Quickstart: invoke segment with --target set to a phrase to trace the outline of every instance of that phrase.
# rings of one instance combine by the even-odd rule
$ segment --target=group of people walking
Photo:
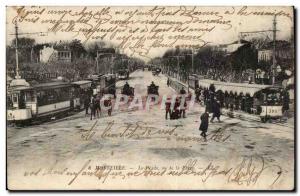
[[[101,98],[100,94],[96,94],[98,95],[85,95],[84,102],[85,114],[86,116],[89,115],[89,109],[90,111],[90,120],[97,118],[95,117],[99,118],[101,115],[101,106],[100,102],[102,97]],[[104,100],[104,106],[109,108],[108,111],[108,115],[111,116],[112,109],[111,107],[112,103],[111,102],[111,98],[110,100],[109,98]]]
[[[187,105],[186,100],[185,94],[186,96],[186,92],[183,87],[180,91],[180,96],[176,97],[175,101],[172,105],[172,101],[171,98],[169,98],[166,100],[165,107],[165,111],[166,111],[165,115],[165,119],[168,119],[168,115],[171,120],[176,119],[182,118],[186,118],[186,109]],[[185,100],[182,100],[183,99]]]

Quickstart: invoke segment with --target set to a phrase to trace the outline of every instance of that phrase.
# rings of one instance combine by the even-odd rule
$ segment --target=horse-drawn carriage
[[[159,95],[158,88],[159,90],[159,86],[156,85],[152,82],[150,86],[147,87],[147,94],[150,95]]]
[[[153,76],[159,75],[161,71],[161,69],[159,68],[153,68],[152,71]]]
[[[121,94],[129,96],[134,96],[134,88],[129,86],[129,85],[127,82],[123,87],[121,93]]]

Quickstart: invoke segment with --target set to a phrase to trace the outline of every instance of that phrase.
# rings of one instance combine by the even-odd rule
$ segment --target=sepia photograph
[[[97,191],[289,191],[295,191],[295,145],[295,121],[296,114],[295,97],[295,8],[291,6],[148,6],[16,6],[6,6],[5,68],[6,88],[6,170],[7,189],[11,191],[37,190],[58,191],[72,190]]]

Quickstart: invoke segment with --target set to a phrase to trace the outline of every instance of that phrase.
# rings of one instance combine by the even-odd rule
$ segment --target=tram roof
[[[33,87],[27,86],[19,86],[17,87],[8,87],[7,90],[8,92],[15,91],[28,90],[33,89]]]
[[[38,89],[43,89],[56,88],[65,87],[69,87],[72,85],[69,83],[58,81],[55,82],[41,83],[33,86],[33,88]]]
[[[108,79],[112,78],[116,78],[116,75],[114,74],[104,74],[106,75],[102,75],[101,78],[110,78]]]
[[[78,81],[72,82],[72,84],[81,85],[92,83],[92,81],[88,80],[80,80],[82,81]]]
[[[199,81],[199,85],[207,88],[212,84],[214,84],[216,91],[220,90],[224,92],[227,91],[227,92],[231,92],[239,94],[241,93],[246,94],[250,94],[248,95],[252,96],[257,92],[263,90],[263,89],[274,88],[278,89],[279,88],[271,85],[249,84],[247,83],[234,83],[224,82],[206,79]]]

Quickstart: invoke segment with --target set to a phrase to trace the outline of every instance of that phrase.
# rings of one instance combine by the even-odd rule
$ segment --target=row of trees
[[[100,73],[116,72],[120,69],[125,68],[132,70],[139,66],[145,63],[139,59],[130,57],[124,54],[120,54],[119,50],[114,50],[112,45],[110,45],[102,41],[98,41],[92,42],[86,45],[83,45],[80,40],[76,39],[68,42],[61,42],[40,44],[36,43],[34,39],[28,38],[18,38],[18,55],[21,75],[25,78],[32,79],[30,78],[35,78],[46,73],[54,73],[67,79],[72,81],[84,78],[91,74]],[[71,62],[53,60],[46,63],[41,63],[39,60],[40,50],[44,48],[44,46],[48,47],[53,46],[53,48],[58,50],[64,47],[71,51],[72,57]],[[15,73],[16,56],[15,55],[15,39],[6,48],[6,54],[8,74],[14,77]],[[107,48],[111,48],[113,52],[111,55],[102,56],[97,58],[97,51]]]
[[[197,50],[194,53],[192,58],[192,49],[184,49],[178,48],[167,50],[159,61],[165,72],[184,81],[188,79],[188,75],[193,74],[202,75],[215,80],[234,82],[242,82],[248,80],[250,75],[254,76],[257,69],[263,70],[266,74],[270,74],[271,70],[271,64],[263,61],[258,61],[258,49],[257,43],[261,43],[255,39],[253,42],[243,41],[243,40],[239,43],[237,42],[233,44],[229,52],[227,46],[215,46],[207,45]]]
[[[244,71],[248,69],[256,69],[257,64],[256,59],[257,59],[257,55],[254,49],[250,45],[245,45],[230,55],[223,50],[219,50],[218,48],[209,45],[201,48],[194,53],[192,58],[192,49],[182,49],[178,48],[169,50],[165,52],[162,58],[164,68],[169,74],[177,76],[181,79],[186,80],[189,74],[194,73],[201,75],[204,75],[212,79],[217,80],[225,81],[226,80],[235,80]]]

